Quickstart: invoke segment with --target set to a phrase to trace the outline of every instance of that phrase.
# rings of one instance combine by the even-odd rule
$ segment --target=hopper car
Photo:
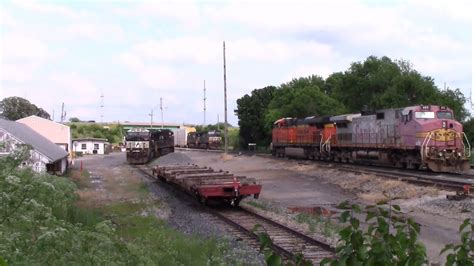
[[[468,139],[463,131],[462,124],[454,119],[453,111],[447,107],[435,105],[423,105],[401,108],[384,109],[368,114],[350,114],[331,116],[296,118],[283,118],[276,121],[273,128],[271,149],[274,156],[286,157],[301,157],[319,160],[330,160],[350,163],[357,162],[379,165],[385,165],[411,169],[428,169],[435,172],[446,172],[461,173],[469,170],[470,166],[469,159],[471,155],[471,149]]]
[[[210,131],[206,132],[207,131],[199,132],[192,132],[188,133],[187,138],[187,146],[190,148],[214,149],[218,149],[221,146],[222,142],[221,132],[217,130],[212,130],[214,131]]]
[[[215,171],[211,168],[205,167],[201,167],[194,165],[172,165],[168,166],[157,166],[152,170],[153,176],[165,182],[174,184],[189,194],[196,197],[199,201],[205,204],[211,202],[222,202],[233,206],[237,206],[243,198],[251,196],[258,198],[262,188],[261,184],[253,178],[248,178],[244,176],[236,176],[228,172],[220,171]]]
[[[126,132],[125,140],[126,154],[126,160],[131,164],[143,164],[147,163],[153,159],[174,151],[174,139],[173,132],[167,129],[134,129]]]

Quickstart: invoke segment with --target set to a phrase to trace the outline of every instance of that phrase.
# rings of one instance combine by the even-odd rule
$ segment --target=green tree
[[[471,117],[470,119],[463,123],[463,129],[469,140],[471,144],[471,146],[474,146],[474,118]]]
[[[281,85],[279,89],[275,91],[274,96],[268,107],[268,108],[265,118],[265,127],[269,132],[275,120],[284,117],[295,117],[300,118],[310,116],[320,116],[332,114],[339,114],[345,112],[345,108],[340,102],[323,92],[320,86],[324,86],[320,77],[316,76],[311,76],[311,77],[295,79],[288,83]]]
[[[269,104],[273,98],[274,93],[277,89],[273,85],[259,89],[253,90],[250,95],[246,94],[241,98],[237,100],[237,109],[235,112],[239,119],[239,127],[240,129],[239,134],[242,147],[246,147],[248,143],[256,143],[261,146],[267,146],[270,141],[270,134],[265,128],[265,116]]]
[[[68,120],[72,123],[80,122],[81,120],[80,119],[76,117],[73,117]]]
[[[0,101],[0,116],[10,120],[16,120],[33,115],[37,115],[38,116],[46,119],[50,119],[50,115],[43,109],[38,107],[27,100],[23,98],[19,97],[9,97]]]
[[[343,73],[334,73],[326,79],[325,91],[345,105],[349,112],[359,112],[367,107],[371,110],[390,108],[402,107],[422,104],[427,105],[431,104],[448,106],[453,110],[457,119],[461,121],[466,118],[467,112],[464,108],[465,98],[459,89],[441,91],[435,84],[433,78],[421,75],[418,71],[415,70],[410,62],[405,60],[393,60],[387,57],[378,58],[374,56],[370,56],[363,62],[358,62],[352,63],[349,69]]]

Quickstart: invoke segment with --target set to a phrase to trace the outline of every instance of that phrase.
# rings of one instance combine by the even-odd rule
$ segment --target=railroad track
[[[239,239],[243,240],[251,247],[258,250],[259,246],[258,237],[258,233],[265,232],[269,235],[273,242],[271,247],[273,251],[281,255],[285,261],[294,259],[297,254],[301,253],[305,259],[311,261],[315,265],[319,264],[322,259],[335,256],[335,250],[327,244],[310,237],[304,234],[272,220],[246,209],[240,208],[232,208],[216,209],[205,206],[205,211],[207,211],[232,228],[231,232]],[[144,176],[153,181],[157,180],[152,176],[150,167],[133,165],[132,167],[140,172]],[[169,188],[175,187],[169,184],[161,183]],[[254,231],[254,227],[259,223],[260,227]]]
[[[471,190],[474,189],[474,176],[472,175],[466,174],[462,177],[459,175],[442,174],[429,172],[423,173],[422,171],[408,170],[403,170],[394,168],[376,167],[358,165],[338,164],[337,169],[343,171],[361,174],[372,174],[378,176],[420,185],[438,187],[445,189],[458,191],[463,190],[465,185],[471,185]],[[328,166],[328,168],[332,168],[335,166]]]
[[[305,259],[311,261],[313,265],[317,265],[325,258],[330,258],[335,256],[335,249],[324,243],[319,241],[304,234],[272,220],[248,210],[240,208],[234,208],[222,210],[212,210],[213,213],[218,216],[227,223],[252,238],[258,239],[258,234],[264,232],[268,234],[272,240],[272,249],[286,260],[293,260],[298,253],[303,255]],[[261,225],[255,230],[255,225]]]
[[[316,164],[328,168],[336,168],[337,165],[337,170],[361,174],[371,174],[386,178],[398,180],[419,185],[439,187],[445,189],[458,191],[463,190],[465,185],[470,185],[473,192],[474,192],[474,174],[466,173],[468,174],[460,174],[438,173],[431,172],[420,170],[410,170],[397,168],[393,168],[381,166],[369,166],[361,164],[349,164],[331,161],[315,161],[301,160],[297,159],[296,162],[304,164]],[[223,152],[220,150],[213,150],[211,151],[199,149],[188,149],[181,148],[181,150],[190,151]],[[268,157],[269,155],[257,154],[255,155]]]

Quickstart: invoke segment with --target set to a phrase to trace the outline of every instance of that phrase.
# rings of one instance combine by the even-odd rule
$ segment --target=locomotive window
[[[420,119],[430,119],[435,118],[435,116],[434,112],[415,112],[415,118]]]
[[[439,111],[441,112],[437,112],[437,118],[440,119],[453,119],[452,113],[451,112],[443,111]]]
[[[379,120],[383,120],[384,118],[384,113],[377,113],[376,115],[376,119]]]

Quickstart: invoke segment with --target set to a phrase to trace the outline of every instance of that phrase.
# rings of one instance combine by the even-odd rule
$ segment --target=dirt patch
[[[345,189],[354,191],[360,199],[371,203],[375,203],[382,200],[395,198],[406,199],[418,198],[424,196],[434,196],[438,195],[438,189],[430,187],[423,187],[409,184],[405,182],[396,180],[392,180],[364,174],[360,175],[346,174],[345,179],[343,174],[338,177],[340,178],[332,179],[333,182]]]
[[[222,154],[220,157],[221,160],[225,162],[234,159],[235,156],[228,154]]]

